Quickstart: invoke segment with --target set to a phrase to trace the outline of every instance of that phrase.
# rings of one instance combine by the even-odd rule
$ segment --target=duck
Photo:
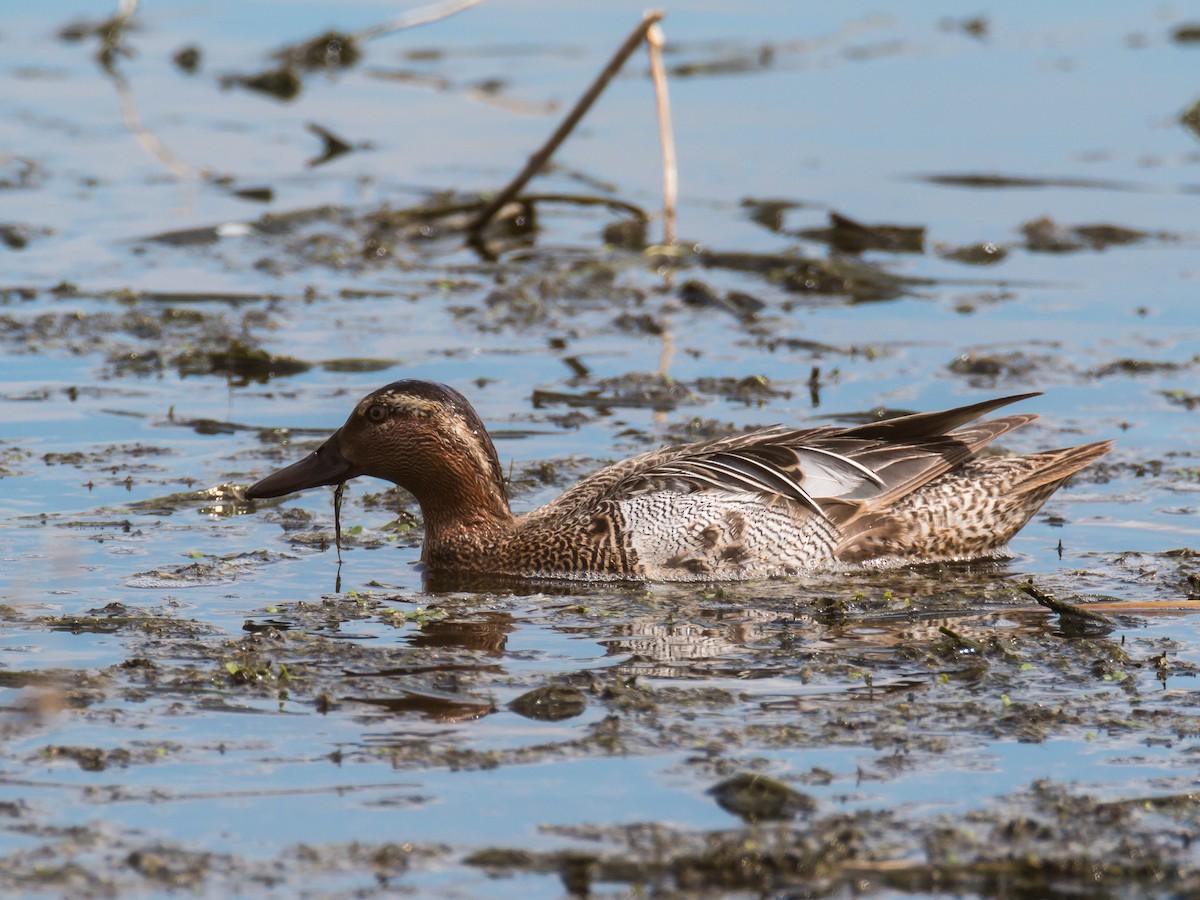
[[[482,420],[464,395],[443,383],[412,379],[395,381],[361,398],[344,424],[310,455],[256,482],[243,492],[248,500],[273,498],[366,475],[392,482],[415,496],[425,526],[421,558],[427,574],[504,576],[516,578],[621,581],[744,581],[850,568],[1006,558],[1010,540],[1070,476],[1109,453],[1111,440],[1022,455],[980,455],[988,444],[1038,418],[1029,412],[982,419],[993,410],[1040,395],[1029,393],[991,399],[943,411],[916,413],[860,424],[795,428],[778,425],[650,451],[603,467],[540,508],[513,514],[498,453]]]

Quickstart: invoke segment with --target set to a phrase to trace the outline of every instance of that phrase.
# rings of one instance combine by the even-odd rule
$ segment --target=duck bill
[[[343,455],[340,448],[340,429],[315,451],[303,459],[262,479],[246,490],[245,496],[250,499],[264,499],[277,497],[312,487],[338,484],[363,473]]]

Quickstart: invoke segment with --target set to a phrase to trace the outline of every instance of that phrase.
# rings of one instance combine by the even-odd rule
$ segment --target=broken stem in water
[[[597,78],[579,99],[549,139],[529,159],[518,175],[485,206],[470,223],[467,230],[472,235],[482,230],[503,207],[516,196],[519,192],[545,164],[576,126],[628,58],[646,37],[648,31],[663,18],[664,12],[654,11],[645,14],[642,20],[626,39]]]
[[[333,498],[334,517],[335,527],[335,543],[339,568],[342,561],[341,556],[341,538],[340,515],[340,509],[345,487],[345,482],[343,481],[336,486]]]

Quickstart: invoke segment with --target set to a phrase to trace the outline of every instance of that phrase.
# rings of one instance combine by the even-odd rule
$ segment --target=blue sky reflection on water
[[[163,2],[143,2],[130,58],[117,61],[142,121],[184,163],[274,191],[269,204],[250,203],[203,179],[174,179],[129,134],[117,93],[83,46],[55,38],[61,24],[100,13],[92,1],[10,8],[0,29],[0,179],[34,162],[30,184],[0,190],[0,220],[29,228],[28,246],[0,252],[0,596],[8,627],[0,643],[0,797],[15,813],[0,823],[0,853],[17,873],[27,849],[71,861],[54,829],[78,825],[100,836],[80,855],[128,890],[147,886],[114,861],[159,841],[260,860],[290,860],[297,844],[391,841],[450,847],[407,876],[414,891],[549,896],[562,886],[548,874],[490,880],[461,857],[486,845],[590,851],[618,840],[586,829],[655,821],[692,837],[738,826],[705,791],[734,770],[766,773],[815,798],[820,816],[885,809],[920,828],[953,817],[1023,811],[1038,779],[1117,801],[1191,789],[1196,741],[1188,727],[1200,641],[1189,611],[1124,613],[1108,637],[1066,636],[1010,588],[1028,576],[1061,595],[1144,603],[1185,601],[1200,529],[1195,396],[1200,355],[1196,207],[1200,145],[1177,119],[1196,98],[1196,48],[1170,40],[1186,9],[1154,3],[1023,4],[964,10],[960,3],[692,3],[667,11],[668,65],[715,67],[670,82],[680,160],[680,235],[716,250],[830,256],[826,246],[797,232],[822,227],[831,209],[864,221],[925,226],[924,253],[867,252],[861,261],[920,283],[876,303],[798,294],[758,274],[692,265],[668,284],[640,255],[600,247],[610,211],[562,206],[541,210],[538,239],[491,268],[452,236],[404,245],[383,265],[303,253],[322,233],[231,230],[211,245],[162,245],[146,237],[334,204],[352,215],[409,205],[438,190],[494,191],[521,165],[643,11],[642,3],[488,2],[436,25],[370,42],[357,68],[309,78],[291,104],[218,85],[220,77],[266,65],[270,50],[329,28],[365,28],[400,12],[393,2]],[[1064,489],[1013,543],[1015,559],[993,571],[900,572],[885,583],[858,575],[705,591],[667,587],[435,596],[422,590],[417,540],[387,532],[397,508],[367,502],[383,484],[353,484],[344,522],[381,546],[351,542],[341,570],[318,534],[332,525],[325,489],[230,515],[201,501],[154,504],[166,496],[231,481],[244,484],[310,447],[315,435],[268,438],[267,428],[334,429],[360,394],[401,376],[447,381],[473,398],[519,484],[518,510],[549,500],[571,476],[667,440],[694,417],[733,424],[811,423],[878,407],[930,409],[1039,388],[1038,423],[1004,438],[1016,452],[1116,437],[1112,470]],[[606,192],[654,211],[661,190],[652,100],[639,55],[533,186],[547,192]],[[573,410],[531,402],[534,389],[579,393],[658,365],[663,339],[616,323],[620,313],[652,315],[671,329],[674,381],[763,376],[781,393],[754,404],[699,390],[670,409]],[[188,371],[175,361],[216,334],[312,363],[307,372],[258,382]],[[1044,216],[1066,227],[1101,222],[1147,232],[1140,242],[1059,253],[1030,249],[1021,227]],[[507,710],[510,700],[541,683],[581,685],[589,705],[579,718],[537,723]],[[765,302],[755,323],[679,301],[675,288],[688,277]],[[937,659],[940,620],[921,618],[956,592],[945,626],[993,649],[980,669],[968,651]],[[236,680],[259,652],[302,673],[278,694]],[[991,267],[957,264],[945,252],[976,241],[1004,245],[1009,256]],[[361,146],[317,169],[313,120]],[[313,889],[348,891],[375,884],[368,869],[317,870]],[[981,173],[1048,181],[986,190],[928,180]],[[619,705],[627,679],[659,693],[653,712]],[[69,619],[117,614],[145,621],[96,634]],[[787,201],[775,231],[752,219],[749,200]],[[204,50],[200,73],[186,77],[169,60],[188,41]],[[129,752],[96,772],[61,747]],[[1040,741],[1014,739],[1003,720],[1021,712],[1043,729]],[[911,686],[863,696],[864,672]],[[996,374],[963,363],[980,357],[1013,366]],[[982,38],[961,28],[975,12],[989,20]],[[821,371],[819,403],[806,389],[813,367]],[[337,363],[362,358],[384,361],[365,371]],[[331,705],[307,684],[333,684]],[[235,291],[240,300],[182,296]],[[342,653],[306,656],[321,641]],[[844,701],[844,722],[822,718]],[[157,352],[158,368],[130,364]]]

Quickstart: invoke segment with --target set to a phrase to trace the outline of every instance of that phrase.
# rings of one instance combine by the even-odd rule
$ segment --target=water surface
[[[29,892],[408,892],[500,896],[702,890],[1006,896],[1047,876],[1134,897],[1194,889],[1195,681],[1200,407],[1195,208],[1200,148],[1180,117],[1195,101],[1196,45],[1176,38],[1183,10],[1145,2],[965,10],[953,3],[687,4],[664,20],[680,172],[680,257],[612,245],[604,230],[623,215],[607,206],[541,202],[535,233],[496,238],[489,260],[443,222],[421,231],[395,223],[396,211],[497,191],[524,162],[642,14],[639,4],[484,3],[451,19],[366,42],[354,67],[304,74],[298,97],[286,102],[230,83],[275,66],[271,52],[329,30],[356,31],[398,14],[393,3],[145,3],[108,71],[95,60],[99,39],[63,40],[61,28],[101,13],[91,2],[9,10],[2,27],[0,363],[0,815],[4,888]],[[1016,539],[1010,563],[742,585],[433,593],[422,583],[412,503],[364,480],[349,489],[340,571],[327,490],[251,506],[200,490],[251,481],[308,451],[368,391],[402,376],[446,381],[473,398],[513,476],[514,507],[531,509],[605,461],[721,428],[824,421],[876,409],[931,409],[1036,389],[1039,422],[1004,439],[1015,452],[1115,437],[1113,456],[1063,489]],[[648,241],[659,241],[660,167],[646,59],[637,55],[530,190],[621,201],[649,212]],[[769,776],[812,802],[787,824],[747,823],[718,804],[713,788],[746,772]],[[870,285],[809,291],[705,253],[787,254],[859,268]],[[862,222],[924,228],[919,252],[833,249],[820,235],[832,210]],[[1015,589],[1028,578],[1065,600],[1102,601],[1111,629],[1074,628]],[[577,689],[584,711],[556,722],[522,717],[508,703],[547,684]],[[722,299],[738,291],[763,303],[756,316],[686,299],[689,279]],[[535,401],[534,393],[639,397],[604,408]],[[354,148],[322,165],[312,122]],[[300,363],[249,370],[230,361],[257,350]],[[171,60],[187,45],[201,50],[194,74]]]

